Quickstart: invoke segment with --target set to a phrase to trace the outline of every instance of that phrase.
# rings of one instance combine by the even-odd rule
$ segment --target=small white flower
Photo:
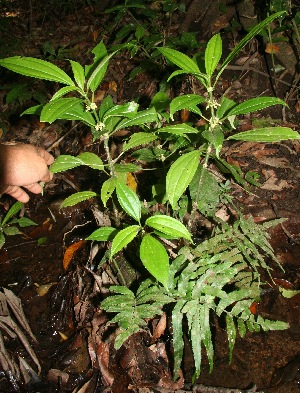
[[[96,131],[102,131],[105,125],[103,122],[99,122],[101,123],[97,123],[95,126]]]
[[[97,108],[97,107],[96,103],[91,103],[90,106],[91,111],[92,110],[96,110]]]

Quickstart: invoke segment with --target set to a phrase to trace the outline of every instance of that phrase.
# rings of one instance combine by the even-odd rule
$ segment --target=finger
[[[42,193],[43,189],[40,184],[36,183],[34,183],[34,184],[23,186],[31,192],[35,194],[39,194]]]
[[[36,147],[36,152],[37,150],[38,155],[44,159],[47,165],[51,165],[54,161],[54,157],[48,152],[42,148],[40,147]]]
[[[40,181],[47,182],[51,180],[52,180],[53,176],[53,173],[52,173],[48,171],[40,180]]]
[[[5,193],[11,196],[17,200],[23,203],[25,203],[29,201],[29,197],[27,193],[21,188],[18,186],[9,186],[5,189],[4,193]]]

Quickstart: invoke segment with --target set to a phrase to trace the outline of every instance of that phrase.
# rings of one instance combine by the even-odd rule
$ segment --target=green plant
[[[230,183],[217,180],[207,166],[213,159],[222,170],[231,173],[235,180],[245,186],[248,179],[256,184],[256,177],[250,173],[246,179],[238,168],[228,164],[220,155],[224,141],[232,139],[260,142],[276,142],[286,139],[299,139],[298,133],[286,127],[267,127],[239,133],[233,133],[238,116],[276,104],[285,105],[282,100],[272,97],[260,97],[238,104],[224,96],[218,101],[214,95],[217,82],[228,64],[253,37],[282,13],[278,13],[269,17],[249,32],[219,66],[222,53],[222,42],[219,34],[212,37],[207,45],[203,59],[193,58],[171,48],[158,48],[168,61],[179,67],[168,79],[189,73],[206,88],[206,96],[191,94],[176,97],[171,101],[165,92],[158,92],[153,98],[149,109],[138,111],[138,103],[132,102],[116,105],[108,95],[99,106],[94,101],[94,94],[103,79],[110,59],[115,52],[108,54],[102,42],[93,49],[94,63],[84,67],[75,61],[70,61],[73,74],[73,80],[61,69],[48,62],[32,58],[15,57],[0,60],[0,65],[25,75],[57,82],[64,84],[47,104],[28,109],[24,113],[40,113],[41,121],[52,122],[58,119],[81,121],[91,128],[95,140],[103,144],[106,155],[105,161],[93,153],[85,152],[75,157],[67,155],[59,156],[51,168],[54,173],[85,165],[104,172],[108,177],[99,191],[80,191],[63,201],[62,207],[73,205],[92,197],[97,197],[105,208],[110,210],[115,226],[98,228],[87,239],[99,241],[111,241],[108,260],[114,261],[116,254],[130,244],[138,251],[140,259],[152,278],[143,282],[136,293],[123,286],[111,288],[117,295],[109,297],[101,304],[108,312],[117,313],[111,323],[118,323],[121,327],[116,342],[117,348],[133,333],[145,326],[145,320],[161,313],[164,305],[172,305],[173,336],[175,377],[179,370],[183,352],[182,321],[187,319],[195,363],[195,378],[199,375],[201,364],[201,342],[205,346],[211,367],[213,366],[213,347],[210,326],[211,317],[225,315],[230,352],[233,348],[237,329],[240,335],[244,334],[246,327],[250,330],[287,328],[287,324],[279,321],[271,321],[252,314],[249,307],[260,296],[260,276],[258,268],[271,272],[264,257],[276,259],[268,241],[267,227],[278,223],[259,225],[240,216],[233,225],[225,224],[216,214],[221,207],[234,206],[230,192]],[[127,173],[142,170],[142,166],[121,161],[131,153],[139,161],[153,161],[161,170],[161,176],[153,186],[153,200],[143,204],[138,196],[126,183]],[[213,235],[198,246],[193,245],[193,228],[197,211],[213,222],[215,229]],[[109,145],[110,138],[118,131],[133,126],[140,128],[123,143],[122,152],[116,157],[112,157]],[[206,121],[206,126],[194,127],[189,124],[173,124],[176,113],[183,109],[187,109]],[[164,214],[150,212],[149,207],[157,201],[164,205]],[[166,249],[165,242],[173,241],[174,248],[170,256]],[[187,227],[181,222],[187,212],[189,216]],[[120,219],[120,210],[127,214]]]
[[[34,225],[38,225],[30,219],[25,217],[17,218],[12,218],[22,209],[23,205],[21,202],[16,202],[9,210],[5,215],[5,216],[0,219],[0,248],[2,248],[5,243],[5,236],[10,236],[14,235],[21,234],[20,230],[17,227],[17,225],[22,228]]]

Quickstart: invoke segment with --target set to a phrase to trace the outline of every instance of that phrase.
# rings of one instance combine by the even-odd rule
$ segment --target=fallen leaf
[[[74,243],[66,249],[65,254],[64,252],[63,265],[64,269],[67,270],[71,262],[76,251],[82,247],[86,242],[85,240],[81,240],[79,241]]]
[[[274,53],[278,53],[280,50],[280,48],[276,45],[272,43],[267,43],[266,47],[265,52],[270,54]]]

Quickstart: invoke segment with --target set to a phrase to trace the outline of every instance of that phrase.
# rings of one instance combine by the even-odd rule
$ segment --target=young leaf
[[[155,278],[167,288],[169,269],[169,258],[166,250],[162,244],[157,240],[150,235],[145,235],[142,240],[140,247],[140,257],[143,264],[146,268],[152,275]]]
[[[22,227],[26,227],[34,225],[39,225],[30,219],[26,217],[22,217],[20,218],[11,219],[10,224],[18,224],[22,229]]]
[[[63,115],[71,108],[79,103],[83,101],[79,98],[59,98],[46,104],[41,112],[40,121],[45,122],[53,123],[56,120],[62,118],[62,114]]]
[[[293,140],[300,139],[300,135],[297,131],[293,131],[291,128],[285,127],[268,127],[264,128],[251,130],[235,134],[227,138],[228,139],[257,142],[280,142],[278,141],[293,139]]]
[[[9,236],[18,235],[16,234],[21,234],[20,230],[17,227],[13,226],[7,226],[3,228],[3,231],[5,235]]]
[[[287,106],[287,104],[282,100],[278,98],[274,97],[257,97],[248,100],[234,107],[227,113],[227,117],[233,115],[238,115],[245,114],[266,108],[273,105],[282,105]]]
[[[113,116],[118,117],[122,117],[130,114],[131,115],[130,119],[131,118],[133,114],[137,112],[139,106],[140,105],[133,101],[127,103],[123,105],[115,105],[111,108],[106,111],[103,117],[103,122],[108,119],[108,118]]]
[[[198,66],[195,61],[186,55],[176,50],[168,48],[157,48],[167,59],[179,67],[185,72],[188,73],[197,74],[201,74],[201,73]]]
[[[77,90],[79,89],[75,86],[65,86],[58,90],[52,97],[50,101],[53,101],[73,91]]]
[[[82,161],[82,164],[86,165],[93,169],[102,170],[104,169],[104,165],[100,157],[97,155],[93,153],[89,152],[85,152],[80,154],[76,157]]]
[[[168,172],[166,178],[166,192],[171,204],[173,208],[176,208],[177,203],[179,199],[183,194],[186,189],[190,183],[197,169],[199,162],[201,152],[199,150],[195,150],[184,155],[179,158],[173,163]]]
[[[54,163],[50,166],[50,170],[52,173],[56,173],[68,170],[68,169],[72,169],[78,166],[82,165],[82,161],[78,158],[73,156],[67,155],[60,155],[59,157],[55,159]]]
[[[118,232],[118,230],[112,227],[102,227],[97,229],[92,233],[92,234],[87,237],[86,240],[101,241],[105,241],[112,240]]]
[[[72,80],[65,72],[55,65],[44,60],[34,58],[30,57],[24,57],[17,56],[4,59],[0,59],[0,65],[10,70],[23,75],[46,80],[53,81],[72,86],[74,86],[74,82]]]
[[[116,178],[110,178],[104,182],[101,189],[101,200],[105,208],[108,200],[111,196],[115,189],[116,188],[117,180]]]
[[[112,242],[111,248],[110,257],[111,258],[118,252],[123,248],[127,246],[137,235],[139,232],[141,228],[139,225],[132,225],[118,232],[114,238]]]
[[[71,60],[70,61],[71,65],[75,81],[80,89],[84,90],[85,80],[85,76],[84,69],[81,64],[75,61]]]
[[[140,125],[158,121],[158,119],[157,114],[154,107],[143,111],[137,112],[133,118],[131,119],[123,119],[117,126],[114,130],[115,131],[135,125]]]
[[[221,34],[215,34],[209,41],[206,48],[205,53],[205,65],[206,73],[207,73],[209,77],[211,77],[215,70],[218,64],[222,54],[222,41],[220,35]]]
[[[177,135],[183,135],[187,133],[198,133],[199,131],[195,128],[192,127],[184,123],[180,124],[176,124],[168,126],[163,127],[159,129],[158,128],[158,132],[164,132]]]
[[[145,225],[149,226],[154,229],[160,231],[160,232],[169,236],[172,236],[172,238],[184,238],[190,241],[192,241],[190,233],[182,223],[174,218],[168,216],[162,215],[156,215],[151,217],[146,220]]]
[[[113,53],[105,57],[100,63],[93,71],[87,82],[87,88],[91,90],[93,92],[95,92],[102,80],[106,72],[110,58],[117,52],[113,52]]]
[[[128,141],[123,144],[123,152],[127,151],[130,149],[140,145],[147,144],[155,140],[157,140],[158,137],[153,133],[142,132],[138,132],[133,134]]]
[[[76,204],[91,198],[96,196],[97,195],[95,192],[89,191],[85,191],[81,192],[78,192],[68,197],[62,202],[61,207],[62,208],[66,207],[73,206]]]
[[[191,111],[200,115],[201,113],[200,109],[195,105],[197,105],[203,102],[206,102],[204,98],[198,95],[194,94],[190,94],[186,95],[183,95],[176,97],[171,101],[170,106],[170,115],[172,120],[173,118],[174,113],[182,109],[187,109]]]
[[[121,206],[125,211],[128,214],[137,221],[140,222],[141,214],[141,204],[139,199],[136,193],[126,185],[122,182],[118,182],[116,186],[116,191],[118,200]]]

